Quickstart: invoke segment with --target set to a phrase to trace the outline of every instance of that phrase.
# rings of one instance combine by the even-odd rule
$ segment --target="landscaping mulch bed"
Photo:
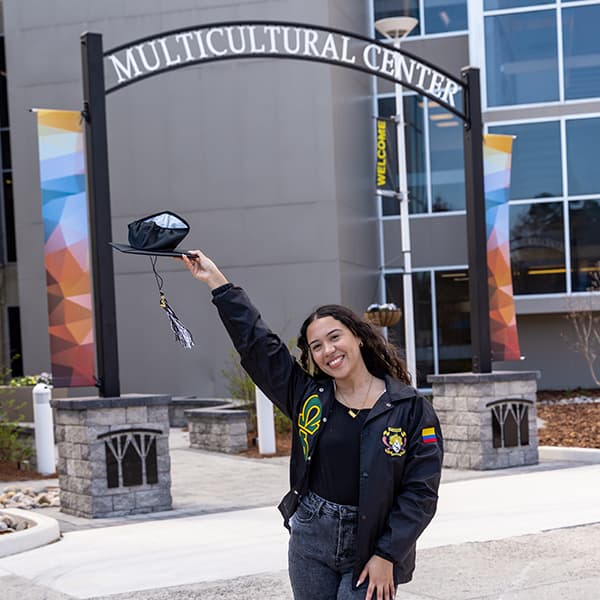
[[[537,416],[541,421],[538,433],[540,445],[573,447],[592,448],[600,449],[600,390],[578,390],[571,392],[552,392],[544,391],[538,392]]]
[[[256,432],[248,432],[248,450],[240,452],[239,455],[251,458],[264,458],[276,456],[289,456],[291,452],[291,432],[281,433],[276,434],[276,454],[264,455],[260,454],[259,451],[256,439]]]
[[[0,482],[13,481],[41,480],[46,479],[56,478],[58,474],[42,475],[34,470],[20,466],[16,463],[0,462]]]

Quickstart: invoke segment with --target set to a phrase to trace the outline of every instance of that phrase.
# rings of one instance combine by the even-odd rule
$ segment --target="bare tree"
[[[600,260],[596,264],[597,270],[590,272],[590,284],[587,289],[589,293],[582,297],[576,297],[569,300],[568,305],[569,310],[566,317],[572,327],[575,337],[571,344],[574,350],[583,356],[592,377],[596,385],[600,386],[600,333],[600,312],[593,312],[593,294],[600,294]]]

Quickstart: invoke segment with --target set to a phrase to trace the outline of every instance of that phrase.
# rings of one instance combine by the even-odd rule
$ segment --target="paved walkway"
[[[216,599],[225,597],[246,600],[292,598],[285,570],[287,535],[275,506],[287,488],[287,459],[249,459],[188,449],[185,434],[176,430],[171,436],[174,510],[156,515],[92,520],[66,516],[52,508],[42,511],[58,519],[64,534],[60,542],[0,560],[0,600],[64,600],[68,598],[158,600]],[[417,567],[414,581],[402,587],[397,598],[409,600],[441,599],[564,600],[597,600],[600,596],[600,459],[592,453],[571,461],[548,459],[535,466],[491,472],[444,471],[437,516],[419,541]]]

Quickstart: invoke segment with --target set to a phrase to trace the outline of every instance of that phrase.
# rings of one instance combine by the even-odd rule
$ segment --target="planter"
[[[395,310],[382,310],[365,312],[364,315],[365,320],[378,327],[388,327],[396,325],[400,321],[402,312],[399,308]]]

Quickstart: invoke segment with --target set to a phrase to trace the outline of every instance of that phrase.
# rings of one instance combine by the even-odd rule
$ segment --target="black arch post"
[[[120,394],[114,282],[113,252],[109,244],[112,239],[107,140],[105,88],[102,39],[101,34],[85,33],[81,35],[81,50],[85,131],[88,205],[95,330],[96,363],[99,395],[103,397],[114,397]]]
[[[481,110],[479,69],[474,67],[465,67],[462,71],[462,76],[465,83],[465,110],[467,119],[464,124],[464,153],[469,273],[470,322],[472,350],[472,372],[477,373],[492,373],[492,366],[488,286],[486,221],[485,208],[483,163],[483,127]]]

